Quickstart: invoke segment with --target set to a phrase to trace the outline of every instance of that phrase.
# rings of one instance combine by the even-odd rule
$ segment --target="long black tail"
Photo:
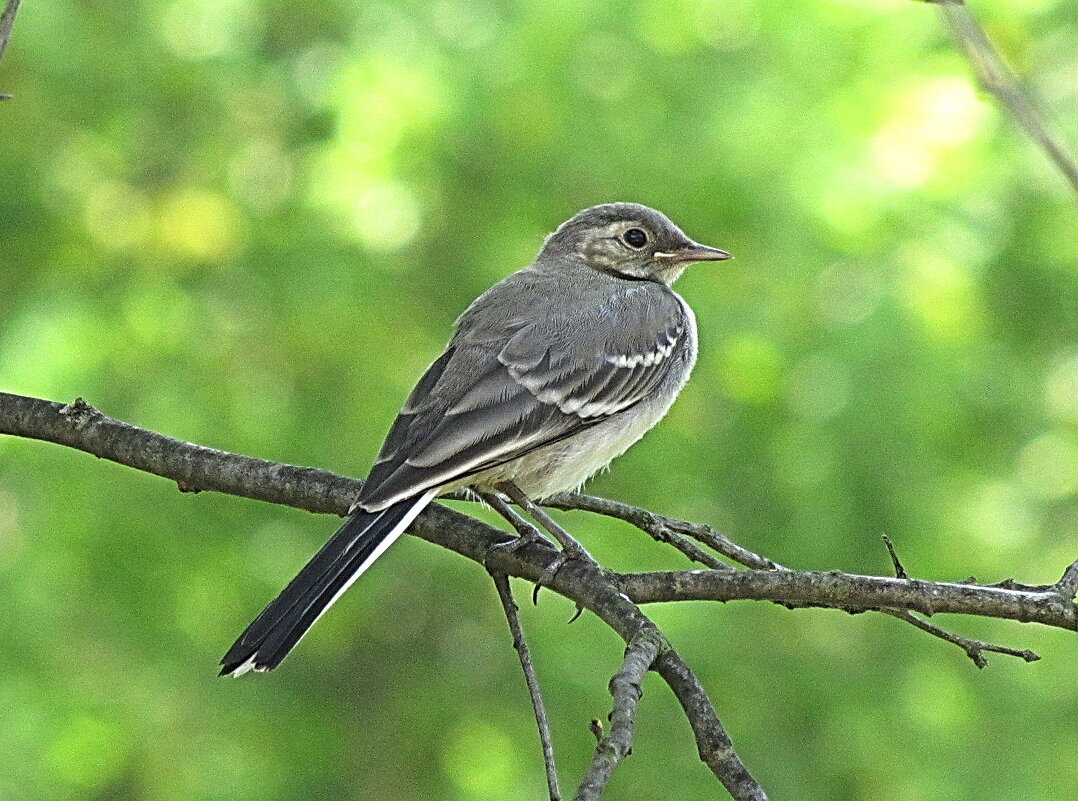
[[[378,512],[356,511],[286,587],[247,628],[222,659],[220,675],[240,676],[251,670],[266,671],[276,667],[329,607],[401,534],[433,497],[432,493],[405,500]]]

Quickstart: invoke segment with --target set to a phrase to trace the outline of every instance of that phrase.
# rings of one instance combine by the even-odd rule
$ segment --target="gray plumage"
[[[689,376],[696,359],[696,323],[690,307],[669,287],[690,262],[730,258],[725,252],[697,244],[661,213],[637,204],[619,203],[593,207],[577,214],[548,237],[535,262],[491,287],[460,316],[446,350],[428,369],[406,401],[390,431],[346,523],[273,603],[256,619],[223,659],[223,675],[270,669],[278,664],[312,624],[406,527],[433,497],[463,487],[496,493],[500,484],[511,481],[532,499],[575,488],[634,443],[666,413]]]

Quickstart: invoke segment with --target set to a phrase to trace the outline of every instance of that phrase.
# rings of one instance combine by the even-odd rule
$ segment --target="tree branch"
[[[1001,618],[1078,631],[1078,609],[1073,602],[1078,585],[1078,561],[1071,565],[1057,584],[1030,587],[1009,581],[993,585],[854,575],[837,572],[804,572],[788,570],[733,543],[712,530],[588,496],[559,496],[550,505],[605,510],[627,519],[645,515],[643,526],[666,527],[715,544],[729,559],[766,568],[677,571],[617,575],[584,560],[570,560],[553,577],[548,587],[597,615],[629,644],[662,634],[638,605],[661,601],[712,600],[767,600],[791,607],[814,606],[848,610],[911,610],[927,615],[944,612]],[[362,483],[324,471],[249,458],[177,440],[111,419],[79,400],[67,405],[0,392],[0,433],[54,442],[176,481],[183,490],[212,490],[319,512],[345,514]],[[736,801],[766,801],[767,797],[740,760],[701,683],[673,648],[660,651],[652,666],[674,692],[693,729],[700,756]],[[536,581],[560,555],[544,542],[530,542],[518,548],[490,548],[510,541],[507,534],[459,512],[434,503],[413,524],[409,532],[454,551],[499,573]],[[959,646],[995,650],[954,635]]]
[[[1047,125],[1030,94],[994,46],[963,0],[924,0],[938,6],[950,30],[955,43],[964,53],[981,87],[997,99],[1029,137],[1045,152],[1074,190],[1078,194],[1078,163],[1065,144]]]
[[[1037,623],[1078,632],[1078,609],[1073,602],[1074,591],[1068,592],[1064,581],[1042,588],[1015,589],[997,586],[858,575],[839,572],[738,570],[721,572],[697,570],[628,574],[620,577],[620,587],[637,604],[692,600],[726,601],[751,599],[772,601],[791,607],[821,607],[856,611],[892,608],[916,611],[928,616],[938,613],[953,613]]]
[[[644,678],[662,649],[668,645],[657,631],[644,631],[631,639],[627,647],[622,665],[612,678],[609,688],[614,700],[613,708],[608,718],[611,724],[609,733],[600,739],[590,766],[575,796],[573,801],[595,801],[605,788],[618,764],[631,752],[631,745],[635,733],[637,704],[642,695],[641,686]]]
[[[513,640],[513,647],[517,652],[527,684],[539,732],[545,767],[550,801],[560,801],[561,796],[558,781],[549,721],[522,626],[519,619],[519,610],[515,602],[507,576],[502,573],[490,573],[496,588],[505,613]]]
[[[675,541],[683,534],[696,540],[737,564],[756,569],[784,569],[778,563],[744,548],[732,540],[706,525],[684,521],[658,514],[642,508],[604,498],[578,493],[560,493],[543,500],[542,505],[557,509],[586,511],[622,520],[649,534],[657,541],[672,544],[693,560],[717,569],[722,569],[728,566],[711,558],[698,558],[695,553]]]
[[[209,490],[311,510],[345,515],[362,483],[322,470],[290,466],[228,453],[167,437],[109,418],[79,399],[67,405],[0,392],[0,433],[54,442],[176,481],[184,491]],[[517,549],[491,547],[509,541],[506,534],[476,519],[434,503],[425,510],[411,526],[408,532],[454,551],[496,572],[536,581],[561,556],[557,550],[537,542]],[[698,678],[672,648],[658,659],[655,665],[690,719],[701,757],[736,801],[766,801],[767,796],[742,763]],[[573,559],[555,574],[548,587],[591,611],[615,630],[627,642],[645,630],[658,630],[652,621],[613,584],[610,574],[597,565]]]
[[[3,12],[0,15],[0,59],[2,59],[10,38],[20,0],[8,0]],[[0,101],[9,99],[13,97],[9,94],[0,94]]]

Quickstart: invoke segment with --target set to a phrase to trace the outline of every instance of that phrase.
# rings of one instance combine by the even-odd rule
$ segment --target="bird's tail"
[[[404,531],[435,495],[434,490],[420,496],[402,501],[378,512],[355,511],[332,537],[287,586],[248,627],[222,659],[220,675],[239,676],[251,670],[266,671],[276,667],[320,617],[340,596]]]

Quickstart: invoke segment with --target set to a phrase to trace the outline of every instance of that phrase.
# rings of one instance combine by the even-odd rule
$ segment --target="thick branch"
[[[905,608],[928,614],[950,612],[1037,623],[1072,630],[1078,629],[1078,611],[1072,601],[1078,580],[1078,563],[1060,584],[1047,587],[991,586],[853,575],[836,572],[818,573],[781,570],[677,571],[620,576],[619,586],[636,603],[688,600],[766,600],[793,606],[816,606],[843,609]],[[0,392],[0,433],[54,442],[176,481],[188,489],[206,489],[322,513],[344,514],[363,483],[324,470],[286,465],[238,455],[177,440],[108,418],[80,401],[67,405]],[[411,533],[482,564],[490,546],[508,539],[506,534],[475,519],[435,503],[412,526]],[[498,555],[490,566],[534,582],[557,554],[553,549],[533,544],[514,552]],[[556,582],[551,586],[576,600],[571,588]]]
[[[183,490],[213,490],[319,512],[345,514],[362,483],[324,471],[285,465],[244,457],[176,440],[108,418],[80,400],[66,406],[43,400],[0,393],[0,432],[62,444],[176,481]],[[508,540],[505,534],[478,520],[436,504],[426,508],[408,531],[484,565],[491,571],[537,581],[560,553],[536,542],[515,550],[490,548]],[[690,719],[701,756],[736,801],[766,801],[767,796],[740,761],[702,685],[674,649],[664,652],[655,665]],[[548,587],[596,614],[626,641],[656,626],[611,581],[608,573],[596,565],[573,559],[555,574]]]
[[[1071,630],[1078,630],[1078,609],[1063,582],[1044,588],[1016,588],[848,574],[836,571],[820,572],[740,570],[736,571],[714,571],[697,570],[633,574],[622,576],[620,586],[635,603],[644,603],[695,600],[729,601],[746,599],[767,600],[794,607],[811,606],[856,610],[892,608],[913,610],[929,616],[938,613],[957,613],[1035,623]]]

